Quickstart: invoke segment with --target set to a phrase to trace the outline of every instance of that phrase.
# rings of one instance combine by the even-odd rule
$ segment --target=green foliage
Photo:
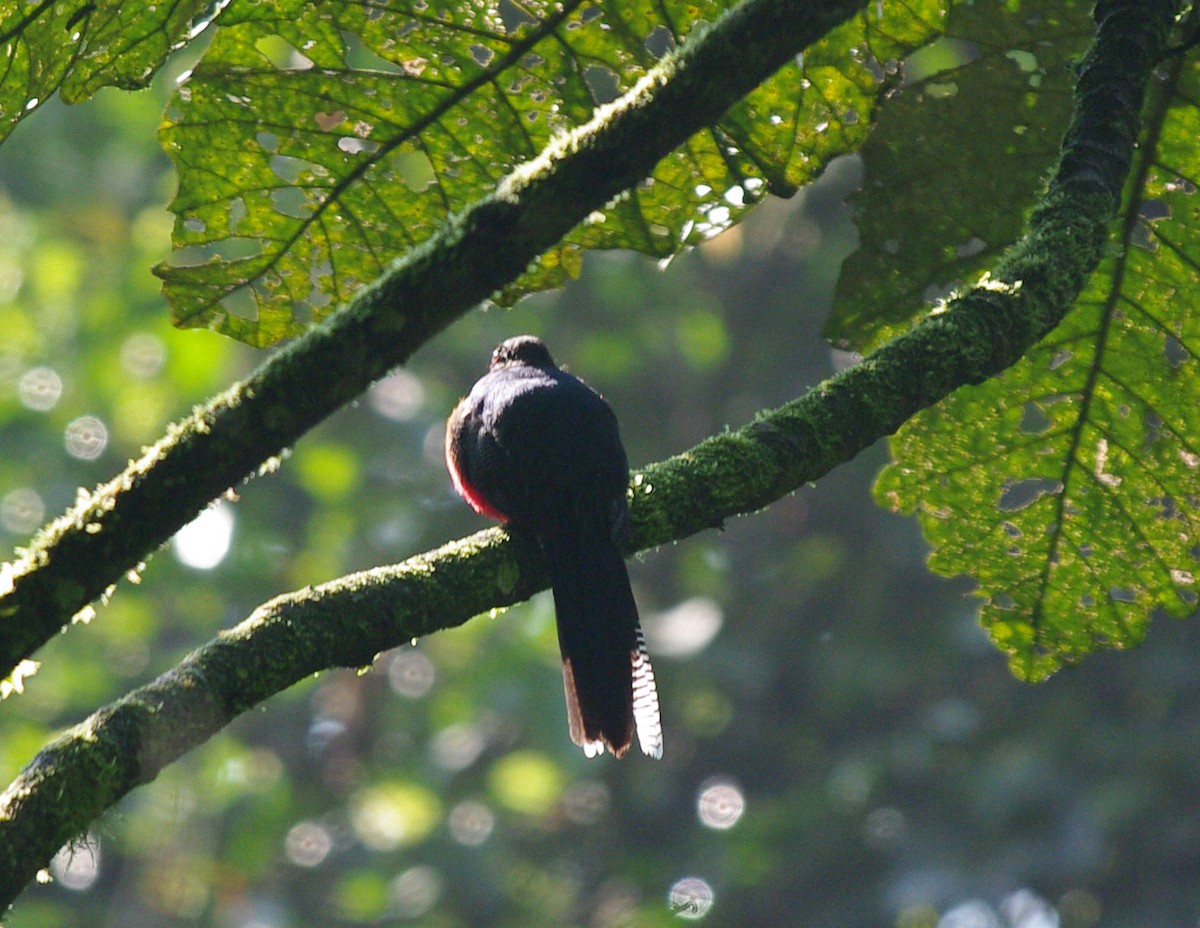
[[[595,5],[576,0],[563,4],[398,3],[385,8],[341,1],[318,4],[230,4],[209,48],[168,110],[160,138],[179,172],[173,257],[158,268],[177,325],[211,327],[254,345],[267,345],[293,335],[328,314],[397,257],[425,240],[452,213],[490,192],[510,170],[591,117],[599,105],[630,89],[700,23],[720,16],[724,2]],[[770,190],[786,195],[811,178],[833,157],[861,144],[882,86],[865,62],[896,59],[932,37],[940,20],[937,4],[891,4],[848,25],[753,92],[720,122],[662,161],[643,184],[593,216],[497,299],[508,304],[530,292],[559,285],[579,272],[581,249],[630,248],[655,257],[668,257],[729,227]]]
[[[672,656],[653,638],[671,738],[664,765],[584,763],[564,735],[551,608],[545,599],[384,654],[370,673],[327,673],[249,713],[101,823],[100,881],[90,893],[64,880],[30,889],[10,919],[13,924],[679,924],[674,886],[695,873],[716,889],[710,924],[932,924],[957,898],[1031,885],[1056,900],[1064,925],[1169,923],[1197,909],[1180,863],[1196,859],[1192,626],[1160,623],[1157,638],[1120,662],[1101,657],[1037,690],[1012,686],[955,591],[922,573],[910,524],[860,507],[873,453],[753,519],[652,554],[631,564],[648,629],[667,639],[694,597],[725,618],[714,646]],[[95,621],[45,648],[43,670],[0,712],[0,764],[11,774],[56,730],[166,668],[275,592],[395,560],[479,525],[455,502],[438,459],[441,420],[485,363],[489,346],[514,331],[538,331],[618,408],[632,461],[661,459],[828,374],[811,281],[830,279],[846,248],[812,192],[659,272],[602,256],[568,293],[541,297],[508,313],[476,313],[240,493],[233,549],[213,570],[191,569],[166,552],[151,561],[142,586],[123,585]],[[1110,258],[1072,320],[998,389],[973,388],[926,417],[894,445],[901,459],[879,485],[892,503],[923,510],[936,567],[974,573],[992,595],[986,615],[1032,677],[1102,641],[1131,643],[1154,602],[1183,609],[1192,588],[1196,324],[1185,305],[1196,287],[1195,71],[1187,69],[1141,186],[1134,180],[1125,247]],[[362,278],[476,196],[550,132],[529,87],[558,95],[563,127],[585,119],[598,99],[629,85],[688,27],[687,5],[568,5],[552,38],[504,3],[506,23],[466,9],[415,24],[412,41],[456,42],[456,62],[494,61],[523,41],[542,43],[490,85],[470,92],[452,64],[406,77],[384,30],[337,4],[233,4],[226,23],[254,43],[185,87],[208,94],[210,110],[176,97],[164,137],[185,138],[189,194],[216,193],[214,225],[225,236],[187,246],[235,261],[296,233]],[[237,346],[207,334],[169,330],[145,267],[163,251],[162,216],[144,208],[151,174],[135,190],[60,179],[52,212],[0,204],[0,539],[21,545],[43,518],[107,476],[182,411],[250,364]],[[885,133],[906,93],[874,107],[895,61],[940,20],[935,11],[882,3],[612,206],[548,269],[572,268],[582,248],[628,246],[662,257],[734,221],[754,198],[752,179],[785,193],[855,145],[872,121]],[[929,187],[914,187],[881,228],[917,242],[912,215],[925,201],[1016,226],[1029,189],[934,198],[959,168],[995,176],[973,142],[983,124],[1006,139],[1002,96],[955,72],[969,114],[941,151],[909,161],[945,166]],[[182,116],[238,121],[263,101],[239,91],[234,75],[294,119],[275,137],[314,165],[268,184],[252,221],[246,194],[224,193],[245,150],[261,163],[252,129],[221,122],[210,135]],[[417,219],[376,242],[321,215],[295,217],[270,192],[346,171],[346,203],[411,210]],[[455,176],[404,136],[422,99],[450,106],[431,138],[486,124]],[[243,329],[263,341],[333,308],[298,257],[298,294],[314,303],[269,322],[248,298],[234,305]],[[957,20],[978,14],[1002,37],[1020,15],[1057,44],[1036,46],[1039,64],[1077,48],[1052,17],[1037,20],[1027,3],[956,7]],[[390,155],[355,175],[367,149],[332,156],[359,116],[393,118]],[[80,161],[96,109],[71,114],[78,136],[60,122],[29,122],[45,148]],[[1012,77],[1030,54],[1027,26],[1007,45],[983,38],[986,77]],[[72,422],[94,415],[109,426],[99,458],[79,458],[63,442]],[[720,829],[702,820],[712,783],[736,783],[745,813]],[[144,156],[150,128],[113,103],[97,121]],[[62,394],[46,408],[26,403],[25,376],[50,368]],[[1038,95],[1026,134],[1045,141],[1061,128],[1062,112]],[[942,279],[914,263],[915,280],[878,309],[913,298]],[[900,132],[915,140],[942,133],[906,113]],[[963,224],[939,233],[938,243],[966,241]],[[11,166],[0,164],[0,182],[20,194]],[[774,152],[772,163],[751,163],[749,153]]]
[[[1020,4],[982,3],[953,5],[943,39],[905,61],[902,88],[881,111],[878,123],[860,152],[865,168],[864,188],[852,196],[862,247],[844,263],[825,334],[837,342],[855,346],[874,345],[908,326],[933,299],[977,276],[1021,234],[1025,211],[1040,191],[1055,160],[1071,108],[1071,63],[1091,38],[1091,3],[1038,1]]]
[[[20,121],[57,91],[65,102],[76,103],[90,98],[101,86],[115,86],[129,90],[144,87],[172,51],[183,45],[191,36],[198,20],[212,10],[211,0],[185,0],[167,3],[130,3],[119,0],[76,0],[72,2],[0,0],[0,57],[5,63],[0,73],[0,142]]]
[[[1200,174],[1195,144],[1200,65],[1177,61],[1147,113],[1147,140],[1129,190],[1119,250],[1104,263],[1068,320],[1005,376],[961,391],[904,427],[892,444],[895,462],[882,473],[876,491],[880,501],[900,511],[917,512],[934,549],[930,566],[945,574],[969,573],[979,580],[983,622],[1020,677],[1034,681],[1100,647],[1128,647],[1141,641],[1154,611],[1180,616],[1195,611],[1200,514],[1195,486],[1200,460],[1200,369],[1200,322],[1189,294],[1200,284],[1200,245],[1196,179]]]

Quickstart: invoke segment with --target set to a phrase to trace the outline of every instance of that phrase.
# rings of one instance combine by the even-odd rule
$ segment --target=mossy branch
[[[961,385],[983,381],[1011,365],[1062,318],[1096,265],[1132,158],[1144,90],[1153,64],[1161,55],[1175,10],[1170,2],[1120,0],[1097,7],[1098,35],[1077,76],[1075,117],[1064,141],[1059,169],[1021,241],[1000,261],[991,278],[851,369],[734,432],[713,436],[691,450],[633,474],[634,547],[644,549],[721,524],[728,517],[757,510],[825,473]],[[45,748],[0,797],[0,903],[8,905],[53,853],[131,789],[154,778],[163,766],[220,730],[233,717],[321,668],[370,665],[377,653],[419,636],[460,624],[474,615],[527,598],[547,585],[547,571],[535,544],[493,528],[394,566],[360,573],[267,602],[242,624],[202,647],[162,677],[101,711]]]
[[[1006,369],[1061,320],[1099,259],[1133,153],[1144,91],[1153,65],[1161,57],[1176,8],[1172,0],[1115,0],[1097,6],[1097,39],[1078,70],[1075,111],[1056,174],[1030,221],[1027,233],[997,265],[990,279],[844,373],[734,432],[717,435],[682,454],[634,473],[633,487],[634,546],[641,550],[721,524],[728,517],[756,510],[818,477],[961,385],[980,382]],[[493,528],[388,568],[364,572],[271,600],[238,626],[202,647],[157,680],[96,713],[43,749],[0,797],[0,904],[8,905],[53,853],[131,789],[154,778],[164,765],[210,737],[239,713],[322,668],[368,665],[377,653],[415,637],[460,624],[475,614],[524,599],[546,586],[545,566],[535,544]],[[496,203],[506,222],[523,229],[521,217]],[[413,313],[414,324],[435,332],[439,324]]]
[[[448,222],[442,232],[397,262],[328,321],[275,354],[250,376],[197,409],[126,470],[41,531],[17,561],[0,569],[0,679],[59,631],[81,610],[156,550],[212,500],[248,477],[465,313],[519,277],[533,260],[615,195],[641,181],[663,157],[721,117],[725,111],[794,56],[865,5],[862,0],[746,0],[659,63],[630,93],[604,108],[590,122],[552,143],[538,159],[516,170],[490,195]]]

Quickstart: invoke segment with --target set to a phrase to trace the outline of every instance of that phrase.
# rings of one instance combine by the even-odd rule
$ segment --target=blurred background
[[[630,567],[657,673],[666,731],[665,759],[588,760],[568,741],[550,596],[384,654],[369,673],[327,672],[274,699],[131,795],[53,861],[47,883],[30,887],[4,923],[11,926],[433,926],[814,925],[964,928],[1195,925],[1200,917],[1200,687],[1196,622],[1158,621],[1136,652],[1100,655],[1036,688],[1017,683],[976,624],[969,582],[931,577],[916,524],[875,508],[869,487],[887,452],[880,445],[770,509],[636,559]],[[42,670],[0,708],[0,773],[10,779],[52,734],[157,674],[272,595],[420,552],[485,524],[453,495],[441,459],[443,420],[502,338],[527,331],[544,337],[559,361],[602,391],[618,414],[632,465],[659,460],[812,386],[852,359],[819,337],[837,272],[857,240],[843,200],[861,181],[859,162],[848,157],[790,202],[769,201],[746,223],[665,267],[621,254],[591,256],[579,282],[506,311],[475,312],[298,444],[277,473],[255,480],[187,528],[81,626],[41,650]],[[0,151],[0,543],[10,550],[73,502],[77,489],[106,481],[179,416],[259,363],[259,354],[207,332],[172,330],[150,267],[168,253],[173,180],[153,137],[176,68],[139,96],[105,90],[84,107],[42,106]]]

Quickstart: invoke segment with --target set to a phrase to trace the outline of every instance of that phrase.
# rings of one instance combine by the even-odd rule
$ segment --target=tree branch
[[[1077,75],[1075,111],[1056,174],[1022,238],[997,265],[992,280],[981,284],[856,366],[734,432],[713,436],[691,450],[634,473],[632,509],[637,550],[689,536],[734,515],[756,510],[822,475],[959,386],[984,380],[1011,365],[1062,318],[1098,261],[1132,156],[1146,83],[1163,50],[1176,7],[1168,0],[1118,0],[1097,6],[1097,36]],[[152,683],[108,706],[43,749],[0,797],[0,903],[9,904],[58,848],[134,787],[153,779],[163,766],[214,734],[236,715],[322,668],[369,665],[379,652],[437,630],[453,627],[486,610],[523,600],[547,585],[546,568],[535,544],[496,527],[387,568],[379,568],[276,598]]]
[[[466,312],[520,276],[529,264],[590,214],[649,174],[655,164],[696,132],[717,121],[726,110],[795,55],[856,12],[864,0],[746,0],[659,63],[631,92],[598,112],[590,122],[552,143],[540,157],[516,170],[490,195],[448,222],[441,233],[402,258],[326,322],[272,356],[249,377],[197,409],[126,470],[41,531],[13,565],[0,565],[0,679],[59,631],[77,613],[157,549],[213,499],[249,476]]]
[[[703,444],[634,475],[632,512],[640,550],[720,524],[725,518],[761,508],[833,468],[960,385],[980,382],[1008,367],[1062,319],[1091,271],[1097,265],[1138,135],[1138,114],[1153,65],[1161,58],[1176,10],[1173,0],[1116,0],[1096,7],[1097,38],[1078,71],[1074,115],[1055,176],[1024,236],[998,264],[991,278],[861,363],[739,430],[709,438]],[[55,852],[95,817],[141,783],[150,782],[166,764],[220,730],[233,717],[319,669],[368,665],[379,652],[402,642],[465,622],[470,616],[524,599],[546,586],[546,572],[537,548],[528,540],[490,529],[392,567],[364,572],[268,601],[241,624],[191,654],[178,667],[98,712],[42,750],[0,797],[0,903],[8,905]],[[526,238],[532,235],[520,211],[498,198],[470,212],[478,220],[494,214]],[[400,293],[398,279],[408,279],[410,263],[371,290],[388,294],[389,305]],[[444,324],[417,307],[405,324],[419,326],[425,338]],[[347,313],[363,331],[378,334],[357,300]],[[530,187],[514,184],[515,204],[538,185],[531,176]],[[468,238],[478,235],[478,224],[457,227]],[[330,339],[337,323],[316,334]]]

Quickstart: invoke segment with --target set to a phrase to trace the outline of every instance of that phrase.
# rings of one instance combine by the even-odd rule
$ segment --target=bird
[[[532,534],[546,557],[551,579],[570,737],[591,758],[606,750],[619,759],[627,753],[635,732],[642,752],[654,758],[662,757],[663,739],[657,690],[623,554],[631,532],[627,493],[629,469],[616,417],[608,403],[584,381],[557,367],[546,345],[533,335],[505,339],[492,353],[488,371],[457,405],[447,421],[445,454],[454,489],[477,513],[500,521],[513,531]]]

